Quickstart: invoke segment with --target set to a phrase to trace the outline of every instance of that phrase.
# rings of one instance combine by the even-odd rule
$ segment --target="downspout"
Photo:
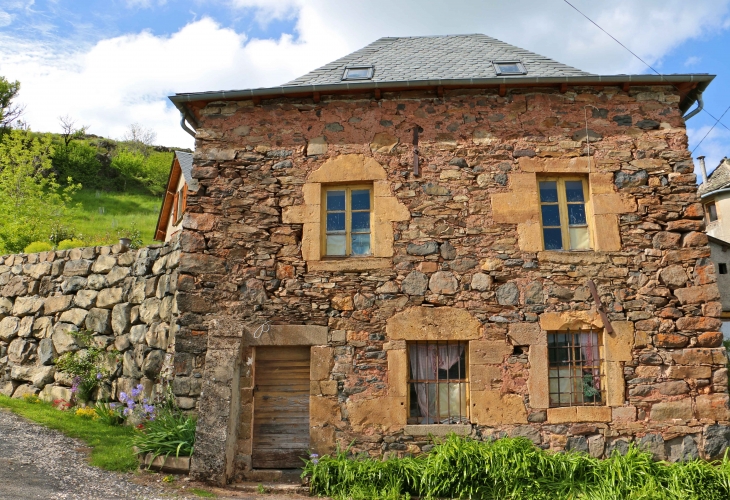
[[[196,137],[196,133],[192,129],[187,126],[186,119],[187,119],[186,114],[181,112],[181,119],[180,124],[184,131],[185,131],[194,138]]]
[[[698,114],[703,109],[704,105],[704,103],[702,97],[703,92],[702,91],[698,91],[697,98],[697,107],[692,111],[683,116],[684,120],[686,121]]]

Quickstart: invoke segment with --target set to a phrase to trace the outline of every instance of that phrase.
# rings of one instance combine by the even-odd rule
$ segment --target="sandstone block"
[[[499,391],[476,391],[472,390],[470,399],[471,407],[471,421],[480,425],[484,425],[527,424],[527,412],[522,397],[515,394],[506,394],[502,396]]]
[[[66,323],[58,323],[54,326],[52,336],[53,346],[56,352],[60,355],[68,351],[77,351],[80,347],[75,337],[70,333],[74,332],[78,332],[78,328],[74,325]]]
[[[612,421],[617,422],[632,422],[636,421],[636,407],[632,406],[621,406],[612,408]]]
[[[675,419],[686,420],[690,420],[693,418],[692,403],[691,398],[686,398],[681,400],[676,401],[655,403],[651,408],[650,419],[654,421],[670,421]]]
[[[705,366],[671,365],[667,371],[667,378],[674,379],[697,379],[701,378],[708,379],[711,377],[711,367]]]
[[[398,144],[399,140],[398,138],[386,132],[375,133],[373,140],[370,144],[370,148],[372,153],[386,154],[391,153],[394,148]]]
[[[716,318],[705,317],[701,316],[685,316],[676,320],[676,325],[679,330],[700,331],[716,331],[720,329],[722,325],[722,321]]]
[[[62,295],[58,296],[52,296],[45,299],[44,304],[44,314],[51,315],[60,312],[66,311],[71,305],[72,299],[73,297],[69,295]]]
[[[386,321],[386,332],[391,340],[467,340],[481,338],[482,323],[463,309],[448,307],[429,308],[416,306],[396,314]]]
[[[114,266],[111,270],[106,276],[107,286],[113,287],[119,284],[125,280],[130,274],[130,268],[126,267]]]
[[[683,305],[714,301],[719,299],[719,290],[716,283],[677,289],[673,291],[674,295],[678,298]]]
[[[324,380],[329,379],[334,363],[334,350],[330,347],[313,346],[310,351],[311,355],[310,362],[310,380]]]
[[[98,291],[88,290],[81,290],[76,293],[73,300],[74,305],[80,308],[87,309],[94,306],[98,295]]]
[[[514,345],[533,345],[540,344],[545,345],[547,342],[547,336],[541,329],[539,323],[510,323],[508,334]]]
[[[535,344],[530,347],[528,358],[530,365],[530,370],[527,384],[530,397],[530,405],[534,408],[549,408],[550,404],[549,389],[548,366],[548,353],[546,344]]]
[[[313,156],[322,155],[327,153],[328,145],[324,136],[321,136],[310,139],[307,145],[306,154],[308,156]]]
[[[438,271],[432,275],[429,281],[429,289],[433,292],[438,294],[451,295],[455,294],[459,289],[458,281],[454,275],[447,271]]]
[[[116,256],[112,255],[100,255],[96,260],[91,267],[92,273],[105,274],[112,270],[112,268],[116,265],[117,261]]]
[[[701,394],[696,397],[696,417],[699,419],[707,419],[719,421],[726,421],[730,420],[730,411],[728,407],[728,403],[729,399],[728,394]]]
[[[653,336],[653,342],[656,347],[671,348],[681,348],[686,346],[689,344],[689,340],[686,336],[678,334],[665,334],[661,333]]]
[[[697,336],[697,347],[718,347],[722,345],[723,340],[723,336],[722,332],[705,332]]]
[[[502,364],[505,357],[512,354],[513,350],[512,346],[504,342],[492,341],[473,340],[469,342],[469,361],[470,365],[487,364]]]
[[[70,323],[80,327],[84,322],[88,313],[85,309],[77,308],[73,308],[63,312],[60,317],[58,321],[65,323]]]
[[[19,329],[20,323],[20,319],[16,317],[9,316],[0,320],[0,340],[7,342],[16,337]]]
[[[132,304],[128,303],[122,303],[114,306],[112,310],[111,323],[112,330],[115,335],[121,335],[127,332],[130,326]]]
[[[85,259],[80,259],[76,260],[70,260],[65,263],[63,270],[63,276],[88,276],[92,265],[92,261]]]
[[[659,274],[660,282],[672,289],[681,288],[685,286],[688,280],[688,277],[683,267],[679,265],[670,265],[661,270]]]
[[[489,275],[482,273],[477,273],[472,276],[472,278],[470,286],[472,290],[481,291],[479,292],[487,291],[490,287],[492,283],[492,279]]]
[[[34,315],[40,311],[43,306],[44,301],[40,297],[34,296],[29,296],[27,297],[17,297],[13,305],[12,314],[14,316],[22,317],[28,315]]]

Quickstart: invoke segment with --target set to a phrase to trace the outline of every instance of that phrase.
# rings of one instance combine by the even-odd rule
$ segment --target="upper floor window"
[[[367,80],[372,79],[374,72],[374,66],[354,66],[345,68],[342,78],[342,80]]]
[[[716,205],[714,201],[709,203],[705,204],[705,209],[708,221],[708,222],[712,222],[717,221],[718,218]]]
[[[409,380],[409,424],[443,424],[468,422],[467,405],[468,383],[467,342],[423,342],[417,341],[408,344]]]
[[[539,180],[539,191],[544,248],[546,250],[582,250],[590,248],[590,239],[585,207],[587,195],[587,188],[586,183],[583,179],[557,178]]]
[[[549,379],[549,395],[551,407],[594,405],[605,405],[605,390],[603,382],[603,369],[601,361],[603,356],[602,341],[602,333],[591,330],[589,331],[569,331],[548,333]]]
[[[325,256],[341,257],[350,256],[364,256],[371,255],[371,234],[372,190],[371,186],[338,186],[329,188],[323,190],[325,211],[324,224],[325,225],[323,246],[325,250]]]
[[[527,73],[526,69],[522,63],[518,61],[505,61],[503,62],[493,62],[494,67],[497,75],[499,76],[512,75],[523,75]]]
[[[172,221],[173,225],[177,225],[181,220],[186,208],[187,189],[187,185],[185,185],[175,193],[173,200]]]

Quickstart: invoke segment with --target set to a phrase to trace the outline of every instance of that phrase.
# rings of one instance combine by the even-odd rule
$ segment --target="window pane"
[[[345,191],[327,191],[327,211],[345,210]]]
[[[370,210],[370,190],[353,190],[351,193],[351,210]]]
[[[328,232],[333,231],[345,231],[345,212],[340,212],[338,213],[327,213],[327,227],[326,229]]]
[[[500,72],[503,73],[521,73],[522,71],[520,67],[515,63],[498,63],[498,67]]]
[[[541,205],[542,215],[543,226],[560,226],[560,220],[559,209],[558,205]]]
[[[544,235],[545,249],[548,250],[557,250],[562,249],[562,239],[561,230],[557,228],[544,228],[543,231]]]
[[[706,206],[707,207],[708,215],[710,222],[716,221],[718,217],[717,216],[717,212],[715,203],[711,203]]]
[[[327,247],[326,254],[334,256],[342,256],[346,254],[346,237],[343,233],[343,235],[327,235]]]
[[[352,212],[352,221],[351,232],[368,232],[370,229],[370,212]]]
[[[370,255],[370,234],[352,234],[352,255]]]
[[[566,197],[568,202],[584,202],[583,189],[583,185],[582,181],[566,181],[565,184],[566,193]]]
[[[540,191],[540,198],[541,202],[558,202],[557,185],[556,181],[543,181],[539,183]]]
[[[571,249],[576,250],[590,249],[588,227],[570,227],[569,230],[570,237]]]
[[[585,205],[583,204],[568,204],[568,213],[569,225],[586,225]]]

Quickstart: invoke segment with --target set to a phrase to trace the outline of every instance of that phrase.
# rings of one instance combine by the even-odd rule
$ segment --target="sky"
[[[18,101],[26,106],[24,119],[34,131],[60,132],[59,117],[67,115],[96,134],[119,139],[133,122],[156,130],[158,144],[175,147],[193,147],[193,140],[179,126],[179,114],[166,97],[173,93],[267,87],[281,84],[358,49],[380,37],[482,33],[599,75],[654,73],[646,65],[575,11],[565,0],[105,0],[0,0],[0,75],[22,83]],[[709,171],[730,153],[730,112],[712,129],[730,102],[730,0],[613,0],[609,2],[569,1],[660,73],[708,73],[718,75],[704,94],[705,110],[687,122],[692,156],[706,155]]]

